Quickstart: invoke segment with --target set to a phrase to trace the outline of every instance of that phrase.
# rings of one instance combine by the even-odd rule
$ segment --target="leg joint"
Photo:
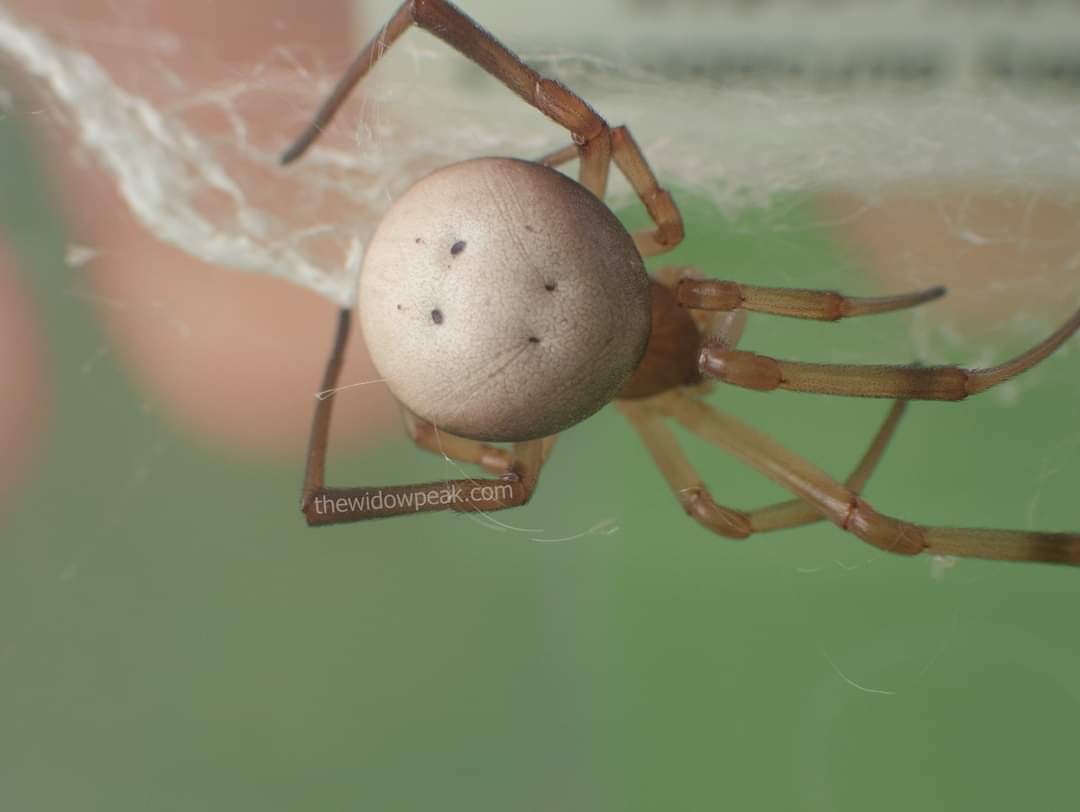
[[[917,555],[927,548],[924,528],[917,525],[899,520],[877,512],[868,503],[855,496],[841,527],[870,544],[888,552],[905,555]]]
[[[570,130],[574,141],[577,145],[583,146],[609,131],[606,121],[583,100],[559,82],[548,78],[540,78],[535,87],[535,104],[543,113]]]
[[[703,485],[682,489],[677,496],[687,514],[708,529],[724,537],[735,539],[745,539],[753,533],[749,520],[744,513],[717,505]]]

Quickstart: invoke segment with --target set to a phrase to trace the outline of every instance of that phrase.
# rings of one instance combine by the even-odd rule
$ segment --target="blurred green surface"
[[[66,239],[24,142],[0,125],[0,210],[45,323],[57,405],[45,458],[0,527],[0,810],[295,810],[1072,809],[1080,745],[1080,572],[1065,568],[963,561],[935,577],[931,561],[883,555],[826,524],[739,543],[713,538],[684,517],[627,425],[610,409],[564,435],[530,506],[497,518],[541,533],[492,530],[466,517],[433,515],[309,532],[296,509],[301,462],[277,466],[217,456],[169,425],[111,352],[85,363],[108,340],[63,259]],[[866,493],[883,510],[924,522],[1078,530],[1080,355],[1074,350],[1040,369],[1040,385],[1009,406],[989,396],[962,404],[916,404]],[[685,202],[690,238],[674,258],[739,280],[874,292],[829,241],[807,202],[788,201],[728,222],[703,202]],[[885,403],[723,390],[711,400],[768,430],[840,477],[846,474],[887,409]],[[744,343],[766,353],[802,359],[912,359],[907,315],[829,325],[756,318]],[[377,483],[441,476],[442,463],[397,440],[333,466],[338,482]],[[782,495],[763,479],[681,434],[719,501],[748,508]],[[560,543],[530,540],[571,536],[609,521],[619,529]]]

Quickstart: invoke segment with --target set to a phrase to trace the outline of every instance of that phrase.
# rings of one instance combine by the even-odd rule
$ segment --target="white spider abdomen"
[[[380,223],[366,251],[360,279],[358,304],[363,332],[374,364],[396,397],[413,412],[452,434],[489,441],[521,441],[554,434],[586,418],[610,401],[639,363],[649,338],[650,317],[648,274],[630,236],[608,208],[588,190],[551,168],[515,159],[483,158],[450,165],[420,180],[398,199]]]

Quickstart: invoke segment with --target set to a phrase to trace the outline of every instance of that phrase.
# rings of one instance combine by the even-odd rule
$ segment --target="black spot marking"
[[[464,250],[466,246],[466,242],[462,240],[458,240],[451,246],[450,252],[452,256],[456,256]]]
[[[396,307],[398,311],[402,311],[404,309],[402,305],[401,304],[397,304]]]
[[[552,281],[545,283],[545,289],[550,292],[556,290],[557,286],[557,282]]]
[[[531,343],[540,343],[540,338],[539,338],[535,336],[530,336],[528,340]]]
[[[423,241],[421,237],[416,237],[415,239],[415,243],[417,244],[421,244]]]
[[[436,308],[431,311],[431,317],[433,321],[436,325],[442,324],[444,320],[443,314],[441,310]]]
[[[527,231],[531,233],[534,233],[535,231],[534,227],[530,225],[525,225],[526,232]]]

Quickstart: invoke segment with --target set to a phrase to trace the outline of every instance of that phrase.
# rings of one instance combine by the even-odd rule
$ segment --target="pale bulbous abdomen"
[[[553,169],[517,159],[485,158],[450,165],[420,180],[396,201],[377,228],[364,256],[357,303],[364,336],[374,364],[396,397],[414,413],[455,435],[491,441],[520,441],[554,434],[586,418],[611,400],[636,367],[648,342],[650,326],[649,279],[630,235],[603,203],[580,185]]]

